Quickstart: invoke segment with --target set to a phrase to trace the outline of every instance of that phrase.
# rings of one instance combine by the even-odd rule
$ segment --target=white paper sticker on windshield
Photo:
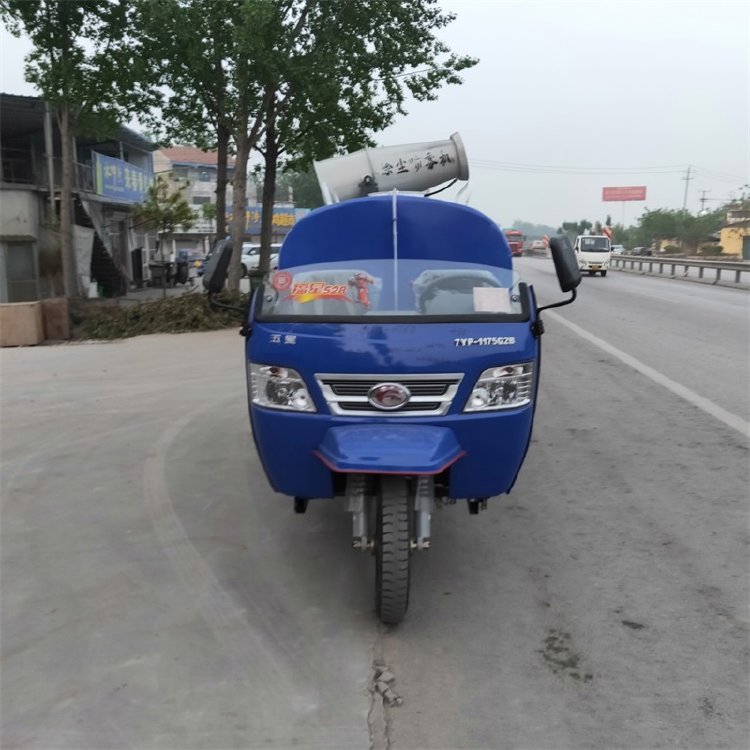
[[[511,313],[511,307],[509,289],[505,288],[489,287],[473,287],[473,294],[474,308],[475,312],[500,313]]]

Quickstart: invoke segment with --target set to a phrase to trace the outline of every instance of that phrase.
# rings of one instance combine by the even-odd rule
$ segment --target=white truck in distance
[[[609,267],[611,255],[611,246],[609,238],[604,235],[580,235],[575,239],[574,249],[579,268],[583,272],[588,272],[590,276],[600,272],[602,276],[606,276]]]

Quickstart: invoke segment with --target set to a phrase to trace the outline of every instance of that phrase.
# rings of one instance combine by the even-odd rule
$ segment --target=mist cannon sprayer
[[[443,183],[453,180],[469,180],[469,166],[464,146],[459,134],[455,133],[447,140],[415,143],[381,148],[366,148],[346,155],[313,162],[317,178],[326,204],[331,204],[379,192],[388,192],[395,189],[404,192],[424,192]]]

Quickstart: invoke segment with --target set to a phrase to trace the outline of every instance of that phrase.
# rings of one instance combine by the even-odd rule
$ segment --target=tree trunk
[[[61,143],[62,176],[60,212],[60,242],[65,297],[78,297],[79,293],[75,262],[72,245],[72,203],[73,181],[73,155],[69,105],[66,101],[60,105],[59,119]]]
[[[233,186],[233,204],[231,233],[233,249],[229,266],[228,281],[228,290],[233,291],[239,291],[240,267],[240,260],[246,225],[246,203],[247,169],[250,147],[247,131],[242,126],[236,134],[236,159]],[[243,121],[247,123],[247,116]],[[239,122],[243,122],[241,117]]]
[[[261,228],[261,247],[259,263],[259,269],[264,273],[269,272],[273,226],[273,210],[275,201],[277,166],[279,146],[277,140],[277,133],[275,127],[275,116],[272,109],[266,121],[266,127],[264,165],[264,175],[262,201]]]
[[[228,166],[227,165],[230,134],[227,128],[223,125],[219,125],[217,131],[217,169],[216,192],[216,240],[223,239],[226,235],[227,228],[226,215],[226,195]]]

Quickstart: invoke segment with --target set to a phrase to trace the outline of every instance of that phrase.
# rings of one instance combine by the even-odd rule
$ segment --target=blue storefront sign
[[[134,166],[122,160],[102,155],[94,151],[95,190],[98,194],[119,200],[134,203],[142,202],[147,196],[148,189],[154,180],[153,173]]]

